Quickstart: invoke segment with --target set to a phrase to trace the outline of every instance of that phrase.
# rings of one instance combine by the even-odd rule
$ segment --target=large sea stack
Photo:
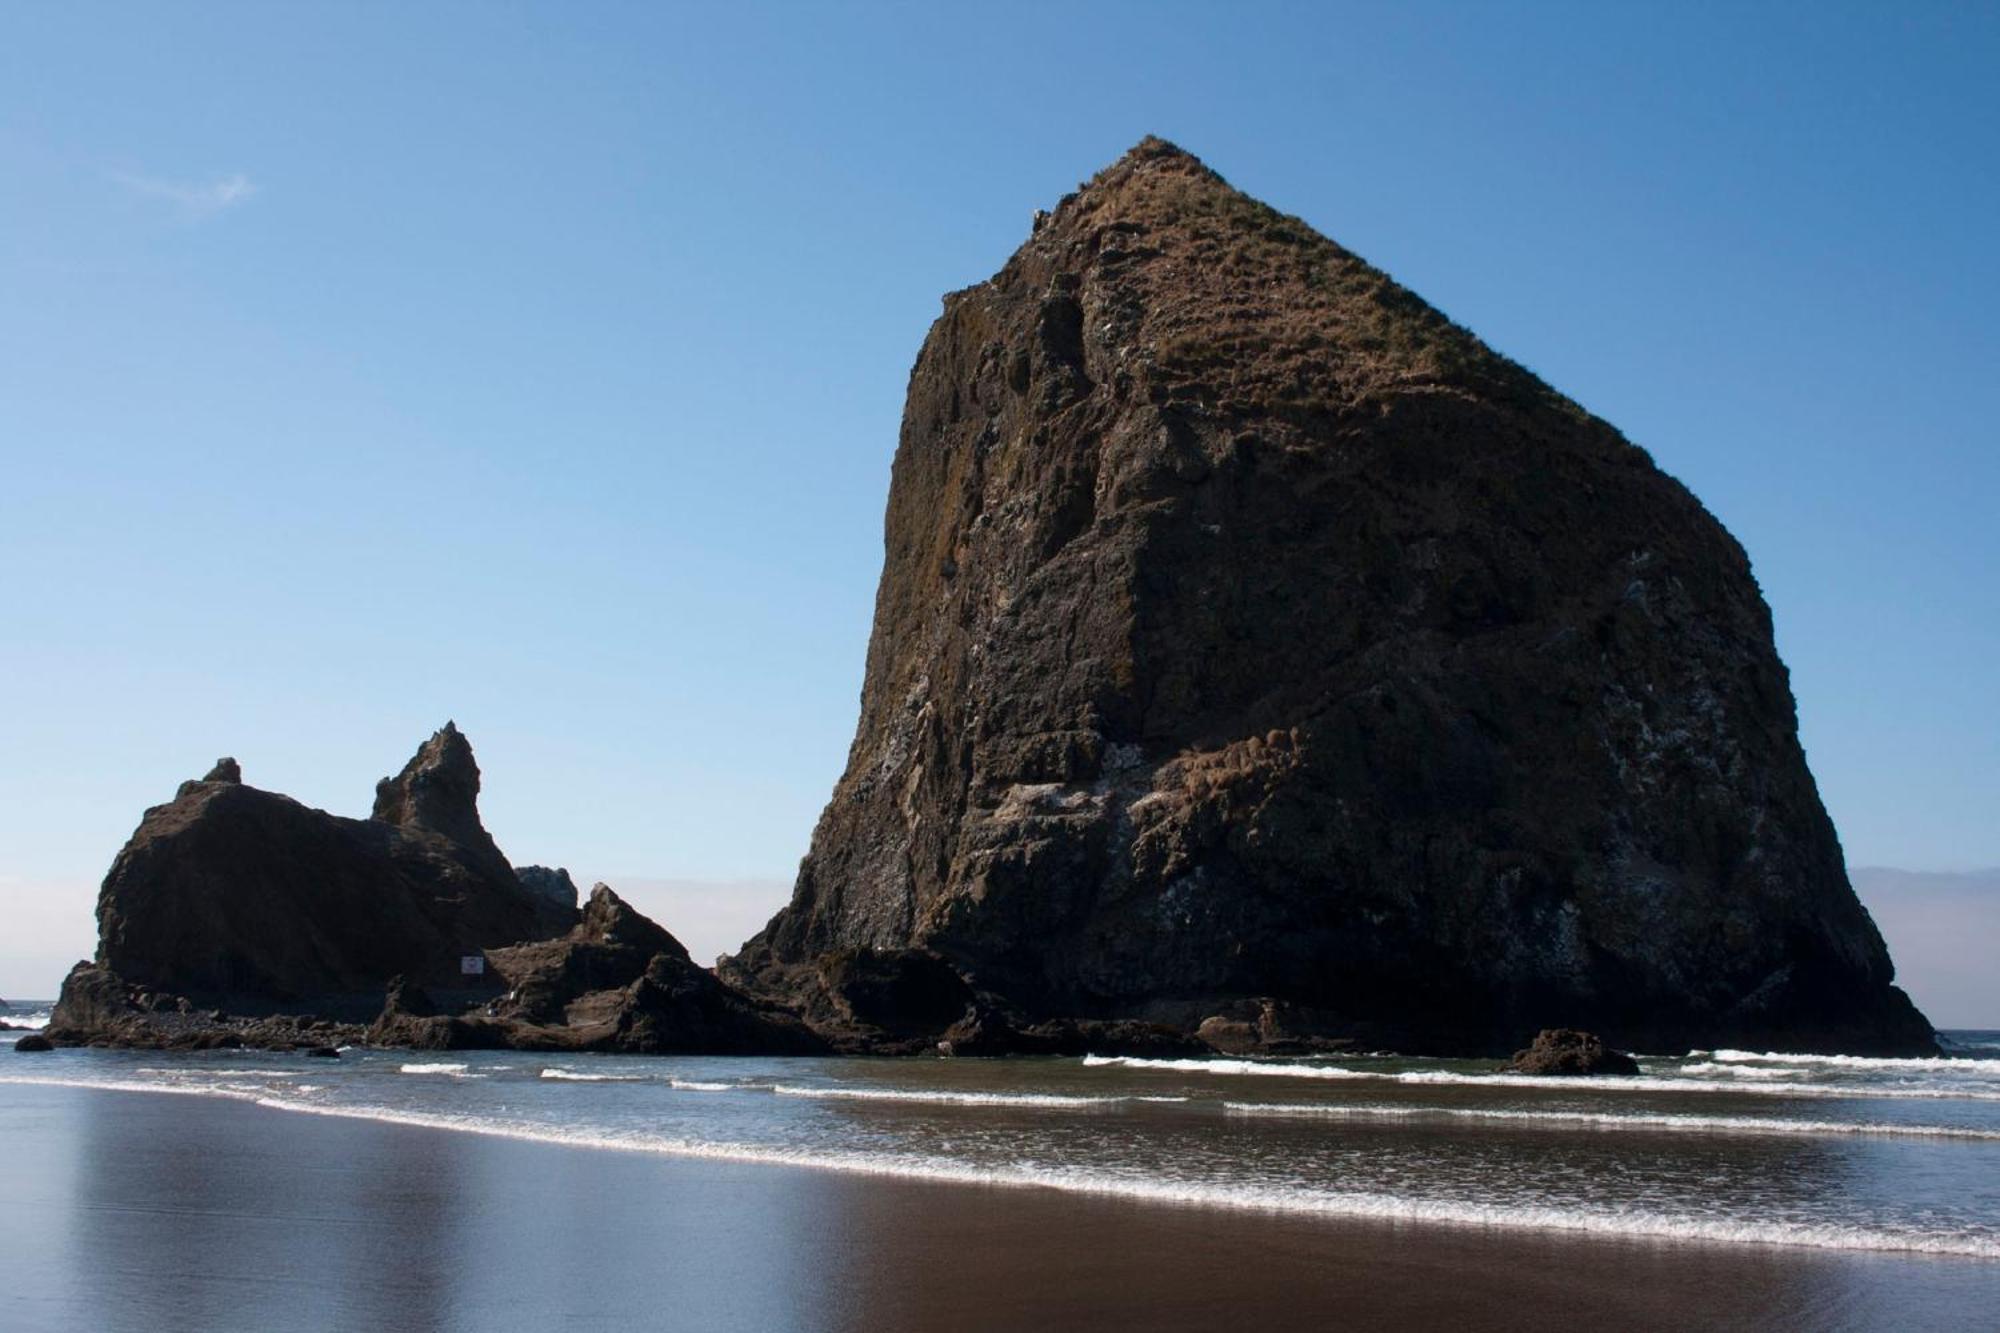
[[[1883,942],[1855,895],[1798,741],[1793,696],[1746,553],[1692,495],[1631,442],[1335,243],[1235,190],[1185,151],[1151,138],[1058,205],[994,279],[948,297],[913,369],[887,510],[884,559],[856,740],[787,905],[724,971],[835,1030],[1031,1035],[1113,1020],[1147,1022],[1251,1051],[1354,1042],[1427,1050],[1510,1052],[1541,1028],[1587,1028],[1617,1046],[1660,1051],[1716,1044],[1889,1054],[1932,1050],[1932,1030],[1897,987]]]

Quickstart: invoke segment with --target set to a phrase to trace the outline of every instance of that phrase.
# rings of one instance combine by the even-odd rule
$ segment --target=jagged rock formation
[[[909,978],[933,1026],[953,1008],[939,966],[958,978],[970,1017],[1012,1030],[1067,1018],[1154,1020],[1246,1049],[1347,1041],[1505,1054],[1543,1026],[1580,1025],[1642,1050],[1720,1044],[1885,1052],[1929,1050],[1931,1029],[1897,988],[1882,940],[1856,899],[1797,739],[1793,698],[1745,552],[1690,494],[1617,433],[1336,244],[1234,190],[1184,151],[1150,139],[1060,204],[993,280],[948,297],[913,370],[885,522],[885,554],[857,736],[788,905],[724,972],[793,1004],[829,1031],[883,1030],[845,1000],[847,959]]]
[[[399,775],[380,784],[370,820],[349,820],[242,783],[234,762],[224,761],[210,778],[182,784],[173,802],[149,810],[103,882],[98,905],[100,944],[96,962],[127,984],[239,1013],[268,1013],[309,1003],[322,1012],[375,1011],[388,978],[399,974],[440,986],[490,991],[492,982],[460,976],[460,959],[491,948],[565,931],[576,918],[524,889],[478,819],[479,770],[465,737],[450,723],[426,741]]]
[[[563,937],[488,952],[489,963],[510,988],[504,997],[475,1015],[438,1015],[430,999],[398,984],[368,1037],[374,1042],[437,1049],[498,1048],[608,1051],[632,1054],[810,1054],[826,1046],[792,1014],[748,1000],[693,963],[686,950],[671,934],[631,908],[605,884],[595,885],[578,925]]]
[[[71,971],[47,1033],[55,1042],[174,1049],[256,1046],[322,1052],[351,1043],[675,1053],[805,1053],[826,1048],[795,1016],[738,994],[692,963],[678,941],[599,884],[581,914],[568,871],[510,866],[478,817],[480,773],[468,740],[449,722],[394,776],[379,783],[370,820],[344,819],[242,784],[236,760],[222,759],[203,780],[182,783],[173,802],[150,810],[106,877],[99,899],[100,953]]]
[[[529,865],[514,867],[515,873],[523,888],[554,905],[555,909],[566,916],[572,916],[578,910],[579,892],[567,869]]]

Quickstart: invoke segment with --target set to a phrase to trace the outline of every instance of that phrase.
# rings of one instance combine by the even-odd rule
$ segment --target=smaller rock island
[[[581,910],[568,871],[509,865],[477,813],[482,778],[468,739],[449,721],[395,775],[379,782],[369,819],[342,818],[244,783],[240,763],[227,757],[145,814],[100,888],[98,956],[73,968],[45,1036],[54,1043],[186,1048],[246,1045],[317,1050],[360,1041],[431,1048],[506,1047],[639,1053],[806,1052],[824,1046],[796,1017],[741,996],[695,964],[673,936],[599,884]]]

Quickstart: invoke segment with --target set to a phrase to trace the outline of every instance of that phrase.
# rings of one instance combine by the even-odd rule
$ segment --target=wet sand
[[[1968,1328],[2000,1310],[2000,1265],[1965,1259],[1594,1239],[1431,1226],[1339,1223],[997,1187],[939,1184],[561,1146],[281,1111],[216,1099],[56,1087],[0,1086],[0,1325],[15,1330],[142,1330],[654,1328],[764,1330],[1430,1328]]]

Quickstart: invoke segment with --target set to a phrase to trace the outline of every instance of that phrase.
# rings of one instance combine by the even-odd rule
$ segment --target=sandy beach
[[[21,1330],[653,1328],[837,1330],[1349,1327],[1954,1328],[2000,1301],[2000,1269],[1960,1259],[1492,1234],[1478,1229],[1337,1223],[1077,1196],[1032,1189],[939,1184],[523,1142],[493,1136],[288,1112],[220,1099],[37,1086],[0,1087],[6,1166],[0,1177],[0,1323]]]

